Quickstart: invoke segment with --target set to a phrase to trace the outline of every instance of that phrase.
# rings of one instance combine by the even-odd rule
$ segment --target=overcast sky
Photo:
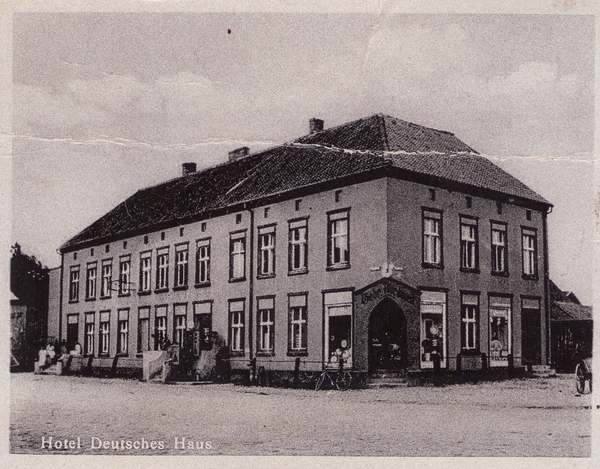
[[[182,161],[196,161],[201,168],[226,160],[228,150],[245,145],[257,150],[307,134],[309,117],[323,118],[326,128],[379,112],[434,128],[447,130],[506,169],[555,205],[549,219],[551,276],[561,288],[574,291],[586,304],[592,301],[592,253],[594,89],[594,21],[592,16],[512,15],[446,15],[192,14],[29,14],[15,14],[13,25],[13,168],[13,239],[51,268],[60,264],[59,246],[140,188],[178,176]]]

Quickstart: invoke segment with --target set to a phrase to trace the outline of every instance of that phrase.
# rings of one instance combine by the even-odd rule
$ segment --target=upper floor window
[[[102,260],[102,279],[100,296],[103,298],[108,298],[111,296],[112,286],[112,260]]]
[[[130,291],[130,277],[131,263],[131,259],[129,255],[120,257],[119,268],[119,295],[129,295]]]
[[[96,295],[96,286],[97,270],[97,266],[96,262],[87,264],[87,269],[86,292],[86,299],[95,299]]]
[[[327,266],[330,268],[342,268],[349,267],[349,210],[333,212],[328,215],[328,249]]]
[[[210,282],[210,239],[204,239],[202,240],[198,240],[196,244],[196,276],[195,281],[196,285],[207,284]]]
[[[437,211],[423,209],[423,264],[427,266],[431,266],[442,267],[442,213]]]
[[[230,280],[234,281],[241,280],[245,280],[246,249],[246,236],[245,231],[243,232],[232,233],[230,236]]]
[[[271,277],[275,275],[275,225],[258,228],[258,277]]]
[[[462,322],[461,345],[463,352],[475,352],[479,351],[479,296],[476,294],[467,294],[463,293],[461,297],[461,316]]]
[[[535,229],[527,228],[522,228],[522,247],[523,251],[522,255],[523,261],[523,275],[529,278],[533,278],[537,277],[537,232]]]
[[[169,247],[158,249],[157,254],[157,260],[156,283],[156,290],[164,290],[168,288],[168,276],[169,254]]]
[[[492,274],[508,274],[507,261],[507,228],[505,224],[495,222],[491,222],[491,252]]]
[[[478,228],[476,219],[465,217],[460,217],[460,239],[461,261],[461,269],[466,270],[473,271],[478,268]]]
[[[184,243],[176,246],[175,249],[175,273],[174,286],[175,288],[182,287],[186,287],[188,284],[188,244]]]
[[[289,273],[302,273],[307,271],[307,261],[308,257],[307,246],[307,219],[289,221]]]
[[[139,292],[150,292],[151,288],[151,280],[152,258],[152,251],[148,251],[140,253],[140,271]]]
[[[74,302],[79,300],[79,289],[80,273],[80,269],[79,265],[75,266],[71,266],[70,270],[69,293],[69,301]]]

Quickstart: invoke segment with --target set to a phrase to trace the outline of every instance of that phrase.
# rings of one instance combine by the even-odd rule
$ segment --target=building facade
[[[233,370],[247,370],[252,357],[267,370],[292,371],[299,356],[302,370],[316,371],[344,360],[345,366],[366,374],[386,370],[430,370],[438,357],[441,369],[475,369],[547,363],[548,357],[547,241],[546,220],[551,204],[448,132],[430,129],[387,116],[378,115],[325,130],[321,120],[311,119],[309,134],[293,142],[251,155],[246,147],[230,153],[227,163],[197,172],[194,164],[184,164],[182,177],[140,191],[62,246],[60,334],[71,351],[78,342],[85,355],[93,355],[96,364],[110,363],[117,355],[119,366],[140,368],[143,351],[159,349],[166,340],[182,345],[191,336],[194,356],[201,356],[214,331],[227,341]]]

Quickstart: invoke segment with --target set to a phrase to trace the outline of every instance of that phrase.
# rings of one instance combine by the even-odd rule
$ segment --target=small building
[[[564,292],[557,287],[554,282],[550,281],[551,315],[551,355],[556,371],[564,373],[573,373],[577,364],[581,359],[592,357],[593,341],[593,324],[592,307],[582,305],[577,297],[571,292]]]
[[[430,371],[438,358],[442,370],[521,367],[526,364],[548,363],[547,216],[552,204],[448,132],[432,129],[379,114],[327,130],[320,119],[311,119],[307,136],[254,154],[246,146],[230,153],[227,162],[197,172],[195,163],[184,163],[181,177],[139,191],[61,246],[61,335],[71,350],[78,342],[98,366],[140,368],[143,351],[159,349],[166,340],[188,349],[196,357],[201,355],[214,331],[227,341],[233,373],[247,373],[251,358],[271,372],[290,373],[299,357],[301,370],[314,373],[343,359],[347,368],[367,375],[387,370]]]

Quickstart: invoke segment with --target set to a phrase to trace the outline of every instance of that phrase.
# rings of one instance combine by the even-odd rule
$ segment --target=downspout
[[[64,278],[64,253],[61,252],[61,269],[60,278],[59,301],[59,336],[58,341],[59,339],[59,345],[62,341],[62,324],[63,302],[63,292],[64,286],[63,282]],[[47,335],[47,330],[46,333]]]
[[[547,229],[547,216],[551,211],[551,206],[548,210],[542,213],[543,221],[543,239],[544,261],[544,304],[546,332],[546,364],[551,364],[551,356],[550,337],[551,333],[550,328],[550,315],[549,292],[549,263]]]
[[[250,245],[249,254],[250,259],[249,266],[249,302],[248,313],[249,311],[248,324],[249,330],[248,334],[250,359],[252,359],[254,355],[254,340],[253,317],[254,291],[254,211],[250,208],[246,208],[250,214],[250,238],[249,245]]]

